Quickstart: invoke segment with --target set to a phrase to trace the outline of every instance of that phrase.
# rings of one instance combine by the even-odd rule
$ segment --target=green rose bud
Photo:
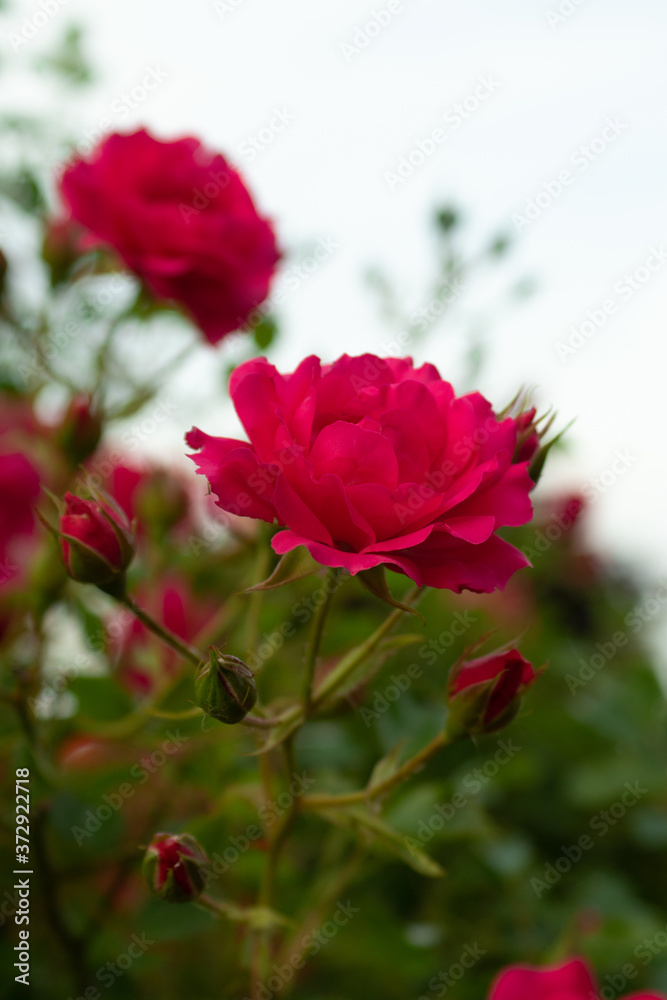
[[[215,646],[210,646],[209,651],[210,661],[202,663],[195,679],[195,701],[208,715],[225,724],[235,724],[241,721],[256,703],[257,697],[256,685],[251,669],[241,660],[234,656],[221,654]]]

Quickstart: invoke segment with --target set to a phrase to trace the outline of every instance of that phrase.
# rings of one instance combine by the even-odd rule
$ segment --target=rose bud
[[[447,688],[447,699],[452,723],[459,729],[471,734],[494,732],[509,723],[518,712],[524,691],[532,684],[538,675],[530,663],[523,658],[516,648],[499,650],[486,656],[473,660],[460,659],[450,673]]]
[[[156,833],[153,838],[146,852],[142,865],[142,871],[151,890],[158,898],[171,902],[179,903],[196,900],[201,894],[206,885],[205,868],[209,862],[207,855],[194,837],[188,834],[176,835],[165,833]]]
[[[76,466],[94,452],[100,440],[102,432],[102,420],[89,395],[81,393],[72,398],[60,424],[56,432],[56,441],[70,459],[73,466]]]
[[[254,677],[249,667],[235,656],[221,654],[215,646],[210,646],[209,651],[210,661],[202,663],[195,679],[195,698],[197,705],[216,720],[226,724],[235,724],[241,721],[253,707],[257,699],[257,691]]]
[[[63,559],[69,576],[78,581],[102,586],[110,583],[121,576],[133,558],[134,552],[134,535],[128,519],[112,498],[96,490],[97,500],[85,500],[70,493],[65,493],[65,511],[60,518],[58,534],[61,540]]]
[[[513,462],[518,463],[531,460],[540,447],[540,436],[535,421],[537,409],[533,407],[521,413],[515,418],[517,431],[517,439]]]
[[[67,280],[74,265],[85,251],[82,245],[82,238],[84,231],[81,226],[67,218],[50,219],[45,228],[42,250],[42,255],[50,271],[52,287],[62,283]]]

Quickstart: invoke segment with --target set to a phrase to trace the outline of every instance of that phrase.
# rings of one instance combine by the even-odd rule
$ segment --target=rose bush
[[[278,257],[272,226],[258,214],[242,179],[221,155],[208,151],[193,137],[163,143],[142,129],[130,135],[112,134],[86,159],[79,159],[63,173],[60,190],[74,220],[89,230],[88,245],[109,244],[158,299],[175,301],[186,308],[209,341],[214,344],[243,325],[251,311],[265,299]]]
[[[540,969],[520,966],[512,967],[503,971],[493,985],[488,1000],[590,1000],[598,995],[596,984],[586,964],[577,958],[560,966]],[[664,995],[653,993],[633,993],[624,1000],[664,1000]]]
[[[532,515],[527,461],[513,462],[518,428],[515,418],[497,419],[489,402],[477,392],[458,397],[430,363],[416,369],[410,359],[382,359],[369,355],[346,357],[324,366],[316,356],[307,357],[291,375],[282,375],[263,358],[241,364],[231,375],[230,394],[250,441],[213,437],[194,427],[186,436],[199,472],[207,477],[222,509],[286,527],[273,537],[273,549],[281,555],[303,544],[320,564],[345,568],[354,574],[383,564],[412,578],[417,584],[456,590],[487,592],[503,587],[515,571],[529,564],[525,556],[495,533],[500,526],[524,524]]]

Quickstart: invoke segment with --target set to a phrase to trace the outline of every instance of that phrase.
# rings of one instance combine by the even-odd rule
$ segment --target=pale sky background
[[[119,0],[106,4],[69,0],[14,54],[10,37],[42,8],[31,0],[21,0],[0,17],[3,48],[16,68],[16,89],[1,104],[42,108],[81,142],[108,117],[113,131],[144,124],[166,139],[192,133],[224,153],[242,169],[259,207],[273,219],[286,254],[284,273],[321,238],[338,244],[325,261],[279,307],[283,335],[269,357],[281,368],[291,370],[307,352],[332,360],[344,351],[383,353],[399,331],[387,329],[362,276],[368,265],[379,266],[393,278],[399,298],[413,305],[427,284],[434,252],[428,223],[434,206],[453,203],[463,209],[471,254],[501,230],[515,235],[514,249],[497,268],[480,273],[449,318],[412,352],[418,360],[436,362],[443,376],[460,385],[465,339],[479,318],[485,317],[488,358],[477,385],[500,409],[522,383],[535,386],[539,403],[557,408],[561,427],[576,416],[568,452],[549,467],[542,488],[581,488],[612,467],[617,451],[628,456],[625,469],[599,494],[588,521],[599,545],[634,563],[649,589],[667,575],[663,396],[667,305],[667,5],[661,0],[456,0],[375,0],[195,0],[187,5],[154,0]],[[236,348],[224,345],[216,352],[202,349],[180,372],[173,385],[174,415],[145,445],[152,451],[181,451],[181,434],[196,421],[213,434],[235,432],[234,418],[217,387]],[[89,90],[70,91],[20,69],[31,57],[50,47],[71,21],[86,27],[86,51],[99,77]],[[386,174],[439,126],[447,137],[405,182],[391,190]],[[563,360],[555,348],[610,298],[618,309],[577,351]],[[519,232],[515,220],[526,207],[566,169],[572,182]],[[153,68],[167,78],[127,115],[111,109]],[[458,128],[446,114],[475,93],[481,78],[494,90]],[[246,142],[276,119],[277,110],[287,122],[251,159]],[[537,293],[515,304],[506,303],[506,292],[527,274],[538,279]],[[642,266],[655,250],[653,272],[638,271],[639,289],[624,296],[614,285]],[[591,147],[592,160],[583,170],[580,146]],[[373,13],[388,23],[377,33]]]

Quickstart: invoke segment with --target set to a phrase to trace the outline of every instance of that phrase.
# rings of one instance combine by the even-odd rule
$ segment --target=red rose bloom
[[[587,1000],[598,996],[596,984],[589,970],[583,961],[576,959],[557,967],[538,969],[520,966],[511,967],[501,973],[492,986],[488,1000]],[[653,993],[642,993],[629,996],[624,1000],[665,1000],[664,995]]]
[[[330,365],[322,365],[317,357],[307,357],[292,375],[282,375],[263,358],[241,364],[230,377],[230,395],[251,442],[212,437],[194,428],[185,439],[199,454],[192,457],[209,481],[222,509],[286,526],[273,537],[273,547],[280,555],[304,544],[317,562],[356,573],[384,564],[421,584],[458,591],[489,592],[504,585],[515,571],[529,564],[524,555],[494,533],[500,526],[524,524],[532,516],[527,462],[513,464],[517,432],[514,418],[499,420],[480,393],[458,397],[432,364],[415,368],[410,359],[382,359],[367,355],[354,358],[344,356]]]
[[[259,216],[240,177],[221,155],[209,152],[194,137],[163,143],[143,130],[128,135],[112,134],[96,149],[88,160],[80,159],[64,172],[60,188],[74,220],[86,227],[100,242],[110,245],[157,298],[176,301],[185,307],[212,345],[243,325],[252,310],[265,299],[278,257],[272,226]]]

